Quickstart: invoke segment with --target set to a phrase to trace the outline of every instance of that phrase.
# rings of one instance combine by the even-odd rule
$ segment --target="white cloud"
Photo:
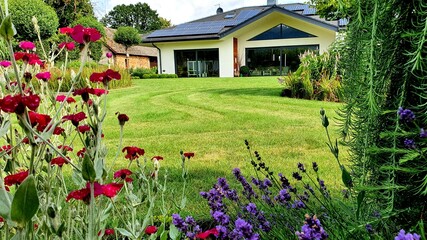
[[[227,0],[222,2],[218,0],[183,0],[179,1],[173,0],[147,0],[143,2],[148,4],[150,8],[157,11],[160,16],[171,21],[174,25],[199,19],[210,16],[215,14],[219,4],[224,11],[229,11],[238,8],[248,6],[253,6],[266,5],[267,0]],[[136,0],[123,0],[119,1],[115,0],[93,0],[95,7],[96,15],[102,16],[109,12],[115,5],[124,4],[126,5],[131,4],[135,4],[141,1]],[[304,0],[278,0],[278,4],[289,3],[304,2]]]

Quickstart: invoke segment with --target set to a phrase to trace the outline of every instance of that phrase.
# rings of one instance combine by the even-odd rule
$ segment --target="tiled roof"
[[[115,54],[121,54],[125,55],[126,54],[125,47],[124,45],[118,44],[118,43],[114,41],[114,34],[116,30],[117,29],[105,28],[106,34],[106,44],[107,48]],[[157,57],[158,53],[158,51],[156,48],[152,47],[140,46],[136,45],[129,48],[128,47],[128,52],[130,56],[142,56]]]
[[[250,23],[266,15],[273,11],[279,11],[321,26],[337,31],[348,23],[346,20],[332,21],[328,21],[319,17],[316,13],[316,9],[309,5],[300,3],[296,3],[294,4],[284,4],[269,6],[265,6],[245,7],[225,12],[179,25],[169,28],[155,31],[143,38],[143,42],[150,42],[182,40],[209,39],[218,39],[237,29]]]

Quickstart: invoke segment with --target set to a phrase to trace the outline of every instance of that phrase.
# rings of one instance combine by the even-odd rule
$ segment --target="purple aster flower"
[[[412,233],[406,233],[405,230],[401,229],[399,232],[399,233],[395,238],[395,240],[418,240],[420,239],[420,235],[419,235],[415,233],[411,234]]]
[[[414,149],[416,148],[415,141],[412,139],[405,139],[404,141],[404,145],[405,147],[410,149]]]
[[[415,115],[412,111],[408,109],[404,109],[401,107],[400,106],[397,112],[399,116],[400,119],[406,122],[411,122],[415,119]]]

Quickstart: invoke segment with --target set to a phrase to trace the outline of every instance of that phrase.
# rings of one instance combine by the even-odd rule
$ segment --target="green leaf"
[[[172,224],[170,225],[169,236],[172,240],[179,239],[180,235],[179,229],[174,225]]]
[[[34,176],[30,175],[24,181],[18,188],[15,194],[11,207],[11,219],[16,222],[23,227],[27,222],[31,221],[31,219],[36,213],[39,207],[39,201]]]
[[[10,210],[11,209],[12,195],[4,189],[2,188],[0,188],[0,216],[6,219],[9,218]]]
[[[181,203],[180,208],[183,209],[185,208],[187,200],[188,199],[184,196],[181,201]]]
[[[352,178],[350,174],[342,164],[341,166],[342,176],[342,180],[344,184],[347,188],[349,188],[353,187],[353,183]]]
[[[9,120],[8,120],[4,122],[0,129],[0,138],[4,137],[4,135],[6,135],[9,131],[10,124],[11,124]]]
[[[116,228],[119,233],[127,237],[131,237],[134,235],[127,230],[122,228],[121,228]]]
[[[16,31],[13,26],[10,15],[8,15],[2,22],[0,26],[0,35],[6,40],[11,40],[14,35],[15,35]]]
[[[96,177],[96,173],[94,167],[93,162],[92,162],[87,154],[85,154],[82,165],[82,175],[83,179],[87,181],[92,182],[94,181]]]
[[[101,179],[103,175],[104,169],[104,163],[103,159],[98,158],[98,159],[95,160],[95,167],[96,177],[97,179]]]
[[[361,207],[362,204],[366,195],[366,191],[362,190],[364,191],[360,191],[357,197],[357,206],[356,217],[359,218]]]
[[[420,153],[418,152],[412,152],[410,153],[409,153],[403,156],[399,161],[400,164],[403,164],[409,161],[417,159],[420,155]]]
[[[168,238],[168,231],[163,231],[165,232],[162,232],[160,236],[160,240],[167,240]]]

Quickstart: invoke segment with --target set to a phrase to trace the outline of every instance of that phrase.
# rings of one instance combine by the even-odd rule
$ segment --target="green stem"
[[[118,148],[116,152],[116,154],[107,172],[110,172],[112,167],[115,165],[115,161],[116,161],[121,151],[123,140],[123,125],[120,125],[120,130],[119,143]]]
[[[94,233],[94,229],[95,207],[95,203],[94,188],[94,184],[92,181],[90,184],[90,193],[89,212],[89,223],[87,235],[87,240],[92,240],[96,236]]]

